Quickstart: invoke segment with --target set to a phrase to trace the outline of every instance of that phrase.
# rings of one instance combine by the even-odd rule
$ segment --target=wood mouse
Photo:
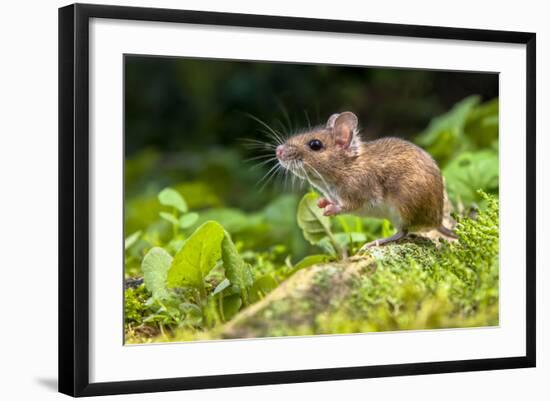
[[[321,126],[290,137],[276,147],[275,153],[279,163],[285,168],[300,178],[306,180],[324,196],[318,201],[318,206],[324,210],[324,215],[329,216],[346,213],[389,219],[398,231],[395,235],[365,244],[360,250],[400,240],[409,232],[436,229],[446,236],[456,238],[453,232],[442,225],[445,193],[443,179],[439,168],[434,160],[426,151],[406,140],[390,137],[369,141],[363,141],[358,132],[358,119],[354,113],[347,111],[331,115],[325,126]]]

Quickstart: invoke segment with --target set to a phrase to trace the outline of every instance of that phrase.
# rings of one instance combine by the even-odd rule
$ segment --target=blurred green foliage
[[[446,179],[448,193],[450,198],[459,209],[481,201],[477,190],[497,194],[499,185],[498,143],[499,113],[497,98],[480,105],[480,96],[471,96],[456,104],[450,111],[434,119],[425,130],[415,138],[416,143],[426,149],[438,162]]]
[[[360,118],[360,124],[369,138],[392,135],[410,138],[426,127],[431,119],[447,111],[456,103],[472,94],[480,95],[484,101],[498,97],[498,74],[383,68],[349,67],[345,66],[236,61],[229,60],[134,56],[125,56],[125,153],[130,158],[146,149],[152,148],[171,153],[182,151],[196,152],[194,158],[201,157],[205,149],[214,146],[235,148],[236,138],[264,139],[256,122],[247,117],[248,113],[258,117],[278,129],[299,129],[311,124],[323,123],[334,111],[353,110]]]
[[[125,139],[125,277],[144,277],[144,285],[126,289],[125,316],[127,341],[139,342],[166,339],[179,329],[193,337],[229,320],[248,305],[259,300],[300,269],[355,253],[365,242],[393,233],[390,222],[347,215],[325,218],[312,206],[316,196],[305,187],[289,188],[276,181],[262,188],[257,184],[271,167],[266,164],[255,167],[245,159],[257,156],[258,151],[245,148],[239,137],[265,141],[260,124],[245,113],[255,114],[286,133],[322,122],[333,112],[349,109],[369,119],[362,124],[364,138],[392,135],[408,138],[429,151],[442,168],[450,198],[459,214],[476,207],[494,214],[498,207],[478,191],[498,195],[498,80],[496,75],[265,63],[143,58],[130,56],[126,58]],[[442,317],[463,313],[465,320],[471,299],[479,296],[465,272],[462,277],[458,265],[481,266],[478,256],[455,248],[438,256],[428,249],[432,259],[407,260],[408,265],[377,282],[365,283],[365,299],[356,303],[357,312],[379,308],[384,299],[406,298],[408,289],[427,296]],[[327,332],[352,329],[336,319],[351,313],[348,309],[323,318]],[[381,323],[367,323],[378,330],[417,327],[421,324],[390,323],[389,317]],[[441,265],[448,256],[455,279],[427,269],[425,265]],[[498,269],[483,281],[498,297]],[[416,312],[404,301],[403,318],[412,321]],[[405,284],[397,288],[388,284],[399,275]],[[467,233],[469,225],[475,220],[462,220]],[[494,264],[498,255],[487,253]],[[363,303],[376,298],[381,304]],[[425,321],[425,328],[438,326]]]

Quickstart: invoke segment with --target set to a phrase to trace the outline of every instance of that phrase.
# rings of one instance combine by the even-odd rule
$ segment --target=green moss
[[[370,253],[377,261],[376,271],[371,275],[362,276],[360,286],[353,292],[349,301],[333,311],[328,311],[318,316],[319,332],[355,332],[478,326],[498,325],[498,285],[499,281],[498,260],[498,199],[481,193],[488,207],[475,218],[459,218],[456,230],[459,240],[452,243],[441,242],[437,245],[428,241],[416,241],[374,249]]]
[[[146,302],[150,295],[145,288],[143,284],[135,288],[129,288],[125,290],[125,296],[124,315],[126,324],[141,324],[144,316],[148,309],[146,305]]]

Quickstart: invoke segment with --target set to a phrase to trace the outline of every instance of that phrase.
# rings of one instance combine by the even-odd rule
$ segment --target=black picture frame
[[[536,362],[535,311],[536,184],[535,179],[536,33],[424,26],[227,13],[99,5],[73,4],[59,9],[59,391],[72,396],[87,396],[227,387],[395,376],[534,367]],[[89,23],[91,18],[169,22],[213,25],[362,34],[526,44],[526,134],[527,166],[526,255],[526,355],[515,357],[388,365],[222,375],[95,383],[89,382],[89,177],[89,100]]]

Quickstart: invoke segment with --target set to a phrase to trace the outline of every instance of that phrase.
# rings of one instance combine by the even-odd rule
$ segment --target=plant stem
[[[175,239],[177,235],[178,231],[178,224],[176,223],[174,223],[172,224],[173,228],[173,238]],[[172,211],[172,214],[177,221],[178,221],[177,209],[174,207]]]
[[[330,230],[325,231],[327,232],[329,239],[336,252],[342,259],[346,259],[348,255],[347,256],[347,251],[343,246],[342,248]]]

